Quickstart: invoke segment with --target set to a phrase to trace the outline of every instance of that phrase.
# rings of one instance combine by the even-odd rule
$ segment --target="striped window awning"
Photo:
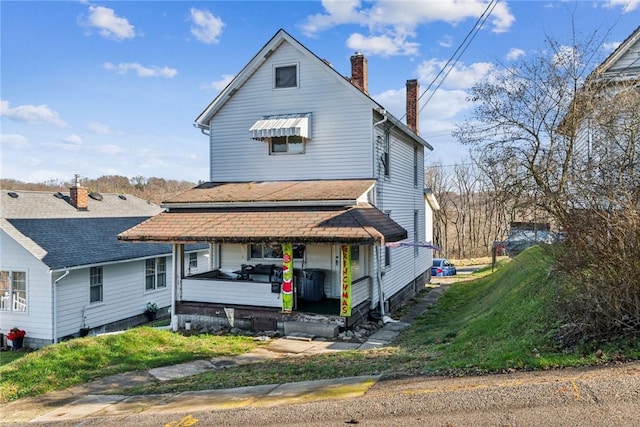
[[[311,113],[298,113],[294,114],[289,114],[265,116],[253,124],[249,130],[251,134],[252,139],[262,140],[268,138],[287,136],[299,136],[307,139],[311,139],[311,128],[310,123]]]

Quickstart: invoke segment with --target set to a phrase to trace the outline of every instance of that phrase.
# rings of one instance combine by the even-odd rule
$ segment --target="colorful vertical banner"
[[[293,306],[294,276],[293,261],[293,245],[290,243],[282,244],[283,259],[282,260],[282,311],[288,313],[292,312]]]
[[[351,301],[351,248],[348,244],[341,246],[341,291],[340,312],[340,316],[347,317],[351,316],[351,308],[352,310]]]

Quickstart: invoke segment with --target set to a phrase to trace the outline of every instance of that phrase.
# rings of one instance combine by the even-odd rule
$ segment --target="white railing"
[[[282,303],[279,293],[271,293],[271,283],[267,282],[246,281],[238,280],[194,279],[182,278],[182,292],[181,301],[206,302],[225,304],[244,305],[270,307],[281,307]]]

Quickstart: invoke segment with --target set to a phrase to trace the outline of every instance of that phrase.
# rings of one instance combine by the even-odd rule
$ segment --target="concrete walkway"
[[[235,357],[222,357],[151,369],[145,372],[131,372],[107,377],[82,385],[32,398],[25,398],[0,406],[0,423],[53,422],[80,420],[87,417],[98,417],[147,412],[160,413],[228,409],[250,406],[269,406],[286,403],[302,402],[317,399],[338,399],[363,395],[375,384],[380,376],[365,376],[225,389],[136,396],[112,394],[126,388],[148,384],[153,381],[168,381],[213,370],[284,357],[299,357],[346,350],[363,350],[382,347],[391,344],[403,329],[410,325],[414,319],[434,305],[442,292],[448,288],[447,284],[429,286],[429,291],[422,294],[421,298],[397,321],[388,322],[382,328],[370,335],[365,343],[318,341],[296,337],[287,337],[276,339],[264,347]]]

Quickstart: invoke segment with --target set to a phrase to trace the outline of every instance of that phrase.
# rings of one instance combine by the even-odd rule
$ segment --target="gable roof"
[[[283,29],[280,29],[249,62],[215,98],[196,119],[194,125],[198,128],[205,130],[209,128],[209,122],[235,93],[268,59],[281,44],[286,42],[290,44],[302,54],[322,67],[329,73],[335,77],[338,84],[342,84],[347,91],[352,91],[354,95],[364,97],[368,102],[372,110],[376,110],[387,116],[390,122],[413,140],[431,150],[434,148],[422,138],[412,131],[403,123],[385,110],[383,106],[359,89],[347,79],[339,73],[329,64],[317,56],[294,38]]]
[[[605,74],[610,71],[617,74],[623,71],[628,71],[627,69],[617,70],[611,70],[621,58],[626,54],[638,43],[640,43],[640,26],[639,26],[593,71],[587,79],[596,77]],[[635,66],[631,68],[636,71],[637,74],[640,69],[640,58],[634,62]],[[638,76],[636,73],[636,79]]]
[[[62,269],[170,254],[172,250],[171,245],[128,245],[117,241],[117,234],[161,212],[162,208],[132,195],[102,194],[102,201],[88,197],[88,210],[78,210],[69,203],[69,194],[44,191],[3,191],[0,195],[0,229],[52,270]]]

